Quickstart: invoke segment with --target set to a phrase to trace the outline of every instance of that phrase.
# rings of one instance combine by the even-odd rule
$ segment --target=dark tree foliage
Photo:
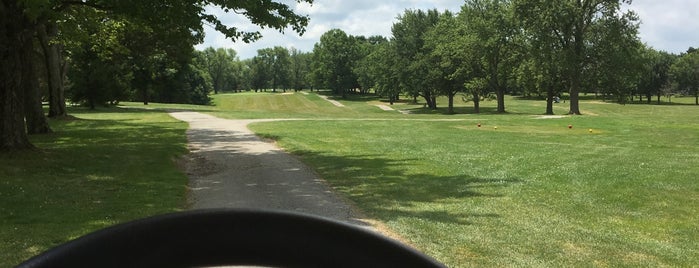
[[[642,56],[644,62],[641,71],[641,75],[637,85],[637,91],[639,95],[646,97],[646,103],[651,104],[653,96],[657,96],[657,103],[660,104],[660,98],[663,92],[663,88],[669,86],[671,82],[670,75],[670,69],[677,56],[650,48],[645,48]]]
[[[309,88],[311,85],[307,78],[310,72],[310,66],[312,57],[312,53],[306,53],[302,52],[295,48],[291,48],[290,51],[291,70],[290,75],[290,85],[295,91],[299,91],[305,88]]]
[[[429,76],[431,66],[428,58],[430,53],[429,48],[425,46],[426,36],[430,29],[436,25],[439,20],[440,13],[436,10],[430,10],[426,11],[418,10],[406,10],[403,14],[398,17],[398,22],[392,26],[392,31],[393,37],[391,40],[394,44],[398,58],[399,66],[403,66],[398,71],[400,82],[400,86],[410,95],[414,97],[420,96],[424,98],[429,108],[433,109],[437,109],[436,99],[438,95],[438,89],[423,77]]]
[[[671,65],[671,75],[675,83],[676,88],[679,92],[693,95],[695,98],[695,104],[699,106],[699,51],[691,47],[686,54],[681,55],[679,59]]]
[[[224,25],[215,15],[207,13],[204,7],[208,5],[217,6],[225,11],[240,14],[259,26],[283,31],[289,27],[296,32],[303,34],[310,18],[293,13],[293,9],[286,4],[270,0],[217,0],[197,1],[161,0],[86,0],[82,1],[62,0],[49,1],[45,0],[1,0],[0,5],[0,67],[0,132],[0,150],[24,149],[33,147],[28,140],[25,120],[28,116],[24,107],[27,98],[23,91],[34,77],[22,71],[27,63],[19,56],[28,51],[35,51],[33,38],[41,27],[51,28],[77,20],[99,24],[106,21],[95,19],[75,10],[103,10],[106,19],[112,21],[124,21],[135,25],[143,30],[137,37],[151,38],[149,40],[157,52],[149,52],[145,42],[136,38],[126,38],[139,42],[124,45],[132,52],[142,52],[131,55],[134,60],[133,77],[144,80],[167,77],[171,73],[155,72],[148,68],[155,65],[150,57],[166,54],[183,68],[192,57],[192,53],[177,53],[183,45],[191,48],[193,44],[203,41],[203,23],[210,24],[232,40],[255,41],[261,37],[260,31],[248,31]],[[142,86],[140,94],[146,104],[150,97],[149,86]],[[91,89],[83,88],[87,99],[97,100],[97,93],[92,93]],[[76,41],[74,36],[63,35],[62,42]],[[82,83],[89,86],[96,82],[89,79],[83,79]],[[110,68],[101,64],[98,58],[92,63],[99,67]],[[97,74],[91,78],[100,79],[103,74]],[[81,51],[85,53],[95,50],[90,48]],[[299,0],[311,4],[314,0]],[[158,40],[163,43],[154,45]],[[83,66],[86,73],[88,66]]]
[[[628,27],[613,29],[624,32],[637,30],[638,19],[632,11],[622,12],[621,5],[632,2],[628,0],[562,0],[558,1],[536,0],[513,0],[513,5],[517,19],[521,24],[523,32],[532,37],[545,37],[545,40],[552,43],[547,49],[555,49],[560,63],[559,68],[561,75],[568,84],[569,102],[570,108],[568,114],[581,114],[579,104],[579,94],[583,91],[585,86],[593,85],[586,78],[594,68],[595,60],[595,51],[608,40],[615,36],[605,36],[596,29],[607,27]]]
[[[314,55],[313,70],[315,76],[320,79],[324,86],[333,90],[334,94],[339,95],[345,98],[347,93],[352,89],[358,87],[357,78],[353,70],[355,66],[360,58],[358,42],[356,38],[339,29],[333,29],[323,34],[320,39],[320,42],[315,45],[313,51]]]

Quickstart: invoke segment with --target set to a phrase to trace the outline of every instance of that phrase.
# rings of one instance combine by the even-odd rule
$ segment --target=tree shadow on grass
[[[504,115],[525,115],[531,113],[526,113],[507,111],[507,109],[504,113],[500,113],[497,111],[497,107],[491,106],[482,106],[479,113],[475,113],[475,109],[471,106],[458,106],[454,108],[454,113],[449,113],[448,107],[439,107],[435,110],[424,107],[405,109],[403,110],[408,111],[412,114],[429,115],[466,115],[481,116]]]
[[[88,107],[76,106],[78,107],[70,107],[68,111],[69,114],[81,114],[110,113],[158,113],[181,112],[218,112],[214,105],[201,105],[201,107],[196,107],[196,109],[180,108],[152,107],[144,105],[142,106],[101,106],[91,109]]]
[[[0,154],[0,169],[7,172],[0,189],[0,214],[7,216],[0,223],[2,229],[14,230],[27,236],[0,237],[4,241],[16,241],[15,263],[36,253],[84,234],[110,225],[158,214],[180,210],[183,206],[186,178],[175,168],[173,159],[184,152],[183,126],[173,127],[167,124],[178,122],[159,122],[137,123],[119,120],[103,120],[81,119],[70,121],[52,120],[55,133],[47,135],[36,135],[31,137],[32,141],[39,149],[9,156]]]
[[[459,210],[448,209],[448,207],[459,207],[459,204],[475,198],[486,199],[503,197],[503,188],[524,182],[520,179],[514,178],[480,178],[467,175],[455,176],[443,176],[435,175],[430,171],[415,173],[404,169],[408,165],[420,165],[419,159],[391,159],[378,155],[339,156],[305,151],[293,152],[311,166],[337,190],[343,193],[365,211],[382,221],[392,221],[402,218],[411,218],[436,222],[462,224],[471,224],[473,218],[480,218],[484,217],[495,218],[500,216],[496,212],[488,213],[477,213]]]
[[[480,107],[480,113],[475,113],[475,109],[472,107],[467,107],[461,106],[457,107],[454,107],[454,113],[450,114],[447,107],[438,107],[438,109],[431,109],[424,107],[404,109],[412,114],[431,115],[454,115],[458,114],[481,115],[479,116],[486,115],[490,115],[499,114],[496,107]]]

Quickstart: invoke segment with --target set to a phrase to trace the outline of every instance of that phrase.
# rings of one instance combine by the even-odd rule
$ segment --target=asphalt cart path
[[[317,174],[294,157],[286,153],[272,143],[263,141],[247,128],[248,123],[273,120],[228,120],[196,112],[173,112],[169,114],[179,120],[190,123],[187,134],[190,153],[185,162],[185,169],[190,179],[190,190],[189,201],[192,209],[217,208],[247,208],[289,211],[315,215],[364,226],[369,225],[359,220],[350,205],[332,191]]]

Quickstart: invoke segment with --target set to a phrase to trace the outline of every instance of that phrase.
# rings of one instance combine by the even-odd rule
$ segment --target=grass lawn
[[[176,211],[184,208],[186,176],[176,168],[174,161],[186,151],[184,134],[187,124],[175,120],[162,112],[155,112],[100,108],[96,111],[73,109],[68,112],[77,118],[73,120],[54,120],[50,122],[55,133],[31,137],[32,141],[39,149],[31,151],[0,154],[0,267],[10,267],[49,248],[92,231],[114,224],[152,215]]]
[[[683,105],[620,105],[591,100],[582,103],[583,116],[542,119],[539,114],[544,110],[544,102],[508,99],[508,115],[434,115],[418,107],[410,108],[421,115],[397,115],[390,112],[367,114],[360,121],[346,113],[342,120],[335,119],[262,123],[251,126],[258,134],[276,139],[282,147],[298,155],[334,186],[371,216],[385,223],[411,243],[451,267],[488,266],[494,267],[511,266],[647,266],[688,266],[699,263],[699,193],[699,149],[699,107]],[[556,111],[561,114],[568,110],[566,104],[557,104]]]
[[[237,93],[215,95],[213,106],[148,105],[160,109],[192,109],[226,118],[285,118],[308,119],[254,124],[250,127],[261,136],[276,139],[281,146],[298,156],[368,215],[384,223],[414,246],[452,267],[488,266],[563,267],[575,266],[684,267],[699,264],[699,180],[699,107],[692,105],[694,98],[672,98],[673,105],[618,105],[587,98],[580,104],[584,116],[541,118],[545,102],[510,98],[506,102],[508,114],[492,114],[495,102],[482,102],[483,114],[444,115],[444,109],[429,111],[420,104],[401,102],[392,107],[412,114],[381,110],[374,105],[387,104],[370,97],[353,96],[341,101],[346,107],[337,107],[314,94]],[[56,134],[31,137],[40,150],[0,155],[0,267],[10,266],[45,249],[95,229],[136,218],[178,210],[184,207],[186,177],[174,167],[173,160],[185,152],[185,124],[175,121],[162,112],[127,109],[105,109],[94,112],[78,109],[71,111],[79,120],[51,122]],[[565,114],[568,104],[556,104],[555,113]],[[470,112],[468,103],[458,103],[457,112]],[[128,107],[144,107],[137,103],[122,103]]]

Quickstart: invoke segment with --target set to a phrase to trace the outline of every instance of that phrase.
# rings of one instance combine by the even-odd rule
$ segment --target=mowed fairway
[[[544,102],[507,99],[509,114],[447,115],[426,113],[410,115],[382,111],[363,100],[346,101],[347,107],[334,107],[326,102],[313,101],[312,112],[296,106],[288,108],[283,117],[314,117],[313,120],[287,121],[255,124],[251,128],[262,136],[275,139],[287,150],[298,155],[371,217],[383,222],[413,245],[452,267],[485,266],[688,266],[699,263],[699,184],[699,107],[680,105],[621,105],[592,101],[582,102],[583,116],[556,118],[541,118]],[[238,98],[249,98],[246,103],[257,103],[256,98],[268,100],[282,96],[259,95],[219,96],[217,104],[236,103],[236,109],[247,110]],[[396,105],[420,113],[421,106]],[[556,112],[566,112],[566,104],[557,104]],[[292,100],[305,97],[297,94],[284,97]],[[272,109],[266,115],[278,115],[282,110]],[[240,112],[231,112],[230,117],[240,116]]]
[[[280,146],[300,157],[368,216],[385,224],[405,241],[452,267],[589,267],[689,267],[699,263],[699,121],[698,105],[616,105],[590,99],[580,103],[584,116],[542,117],[545,102],[507,98],[507,114],[491,114],[495,102],[483,102],[483,114],[447,115],[402,102],[391,107],[413,114],[382,110],[374,105],[384,104],[374,97],[351,96],[340,108],[314,94],[242,93],[216,95],[212,106],[152,104],[148,108],[195,110],[226,118],[274,118],[291,120],[253,124],[249,126],[262,137],[276,140]],[[185,123],[174,120],[164,112],[102,107],[97,112],[73,107],[74,120],[51,121],[55,134],[31,137],[38,150],[0,154],[0,267],[12,266],[48,248],[97,229],[138,218],[186,209],[186,177],[173,161],[186,152]],[[558,115],[567,112],[567,104],[555,104]],[[457,112],[470,112],[468,104],[460,103]],[[673,102],[693,103],[693,99],[673,98]],[[144,108],[140,103],[122,103],[127,107]]]

